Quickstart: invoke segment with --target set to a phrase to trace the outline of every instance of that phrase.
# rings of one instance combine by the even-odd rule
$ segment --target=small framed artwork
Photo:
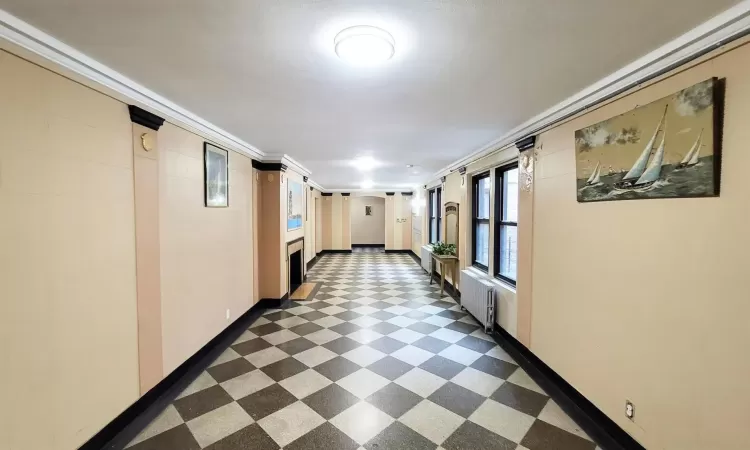
[[[365,206],[365,215],[368,216],[372,216],[372,206]]]
[[[228,151],[204,141],[204,199],[206,207],[228,207]]]
[[[287,190],[288,199],[287,208],[287,231],[296,230],[302,228],[303,190],[302,184],[291,179],[288,179]]]

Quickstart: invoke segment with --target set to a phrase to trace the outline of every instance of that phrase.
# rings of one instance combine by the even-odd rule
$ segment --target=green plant
[[[450,255],[451,256],[456,256],[456,248],[455,244],[447,244],[443,242],[438,242],[433,245],[433,252],[435,255],[442,256]]]

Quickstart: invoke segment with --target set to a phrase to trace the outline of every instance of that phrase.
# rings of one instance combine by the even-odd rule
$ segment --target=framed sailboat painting
[[[690,197],[707,197],[719,195],[721,129],[723,92],[723,80],[712,78],[684,89],[674,94],[615,117],[576,131],[575,136],[577,199],[581,202]]]

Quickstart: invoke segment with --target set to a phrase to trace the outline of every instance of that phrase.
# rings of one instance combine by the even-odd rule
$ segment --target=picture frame
[[[223,208],[228,207],[229,203],[229,152],[208,142],[204,142],[204,206],[211,208]]]
[[[287,178],[287,231],[293,231],[302,228],[303,224],[303,204],[304,200],[303,195],[303,188],[302,184],[288,177]]]
[[[624,113],[575,131],[576,185],[578,203],[647,199],[713,197],[720,196],[721,153],[723,118],[724,80],[714,77],[689,86],[668,96],[653,101]]]

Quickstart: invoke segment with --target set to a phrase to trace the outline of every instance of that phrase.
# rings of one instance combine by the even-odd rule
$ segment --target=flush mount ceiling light
[[[374,169],[377,163],[372,157],[368,156],[363,156],[354,160],[352,163],[354,167],[361,171],[369,171]]]
[[[367,26],[362,25],[346,28],[336,35],[334,42],[336,54],[342,59],[354,65],[365,66],[378,64],[388,60],[395,54],[395,42],[391,34],[377,27]]]
[[[374,185],[374,183],[373,182],[368,180],[361,183],[361,188],[364,189],[371,189]]]

